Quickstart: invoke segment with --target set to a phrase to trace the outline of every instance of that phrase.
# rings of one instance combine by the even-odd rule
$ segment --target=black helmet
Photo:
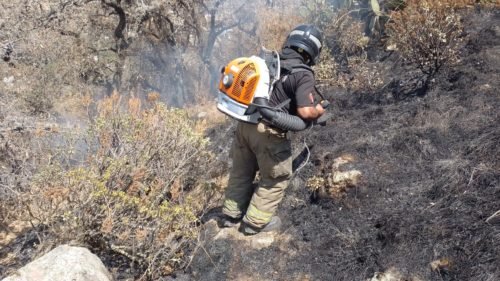
[[[286,40],[284,47],[290,47],[300,51],[304,51],[308,55],[311,60],[309,63],[310,65],[314,65],[320,54],[322,47],[322,34],[321,30],[313,25],[309,24],[304,24],[296,27],[291,31]]]

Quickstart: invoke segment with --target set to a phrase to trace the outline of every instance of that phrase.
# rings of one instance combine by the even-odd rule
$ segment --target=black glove
[[[318,119],[314,121],[314,125],[316,125],[325,126],[327,121],[332,118],[333,115],[330,113],[324,113],[323,115],[318,118]]]
[[[330,106],[330,102],[327,100],[322,100],[321,99],[320,104],[324,109],[326,109]]]

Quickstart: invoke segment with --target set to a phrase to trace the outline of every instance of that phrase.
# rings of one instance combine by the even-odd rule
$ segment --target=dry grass
[[[391,15],[391,21],[387,26],[390,37],[390,42],[394,44],[405,60],[416,65],[428,78],[432,77],[440,70],[443,65],[456,63],[459,59],[458,53],[460,44],[462,40],[463,27],[461,21],[461,16],[456,10],[464,5],[453,0],[429,1],[424,1],[408,0],[403,10],[394,11]]]
[[[384,85],[383,72],[377,63],[370,62],[367,57],[367,51],[369,47],[370,39],[364,32],[364,24],[358,19],[354,17],[350,11],[346,10],[339,10],[332,13],[328,21],[323,23],[323,27],[326,39],[325,41],[329,47],[325,47],[321,55],[319,63],[315,68],[317,79],[323,84],[345,89],[351,92],[357,92],[370,93],[375,91]]]
[[[186,265],[189,260],[189,250],[195,243],[199,229],[198,217],[219,200],[220,190],[213,172],[221,167],[208,148],[209,142],[198,129],[208,125],[189,117],[186,110],[171,109],[156,101],[149,109],[144,109],[141,101],[136,98],[125,98],[116,92],[98,103],[98,116],[88,129],[76,137],[84,146],[83,151],[62,141],[60,149],[69,152],[58,155],[56,150],[50,153],[51,161],[41,161],[34,171],[34,176],[27,179],[28,187],[16,191],[15,197],[19,204],[8,206],[9,214],[16,213],[17,219],[30,222],[37,231],[41,250],[70,241],[86,244],[99,253],[118,255],[135,264],[137,279],[158,278]],[[74,162],[77,153],[82,162]],[[41,134],[40,139],[50,137]],[[63,138],[65,134],[57,134]]]
[[[195,124],[194,130],[199,133],[204,133],[208,130],[216,127],[223,126],[227,126],[231,119],[226,115],[217,110],[215,101],[208,101],[203,103],[193,105],[185,108],[191,118],[197,120]]]
[[[297,11],[300,5],[298,4],[287,3],[287,5],[283,7],[267,8],[263,6],[257,15],[259,26],[257,30],[257,35],[260,41],[260,45],[264,46],[268,49],[277,50],[281,49],[286,39],[286,37],[294,27],[305,22],[305,18],[299,15]]]

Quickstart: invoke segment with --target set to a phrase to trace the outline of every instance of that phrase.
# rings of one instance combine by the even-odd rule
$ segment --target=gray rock
[[[112,277],[105,267],[101,260],[95,255],[91,253],[88,249],[80,247],[75,247],[63,245],[58,247],[20,269],[14,274],[2,280],[5,281],[65,281],[69,280],[76,281],[111,281]]]

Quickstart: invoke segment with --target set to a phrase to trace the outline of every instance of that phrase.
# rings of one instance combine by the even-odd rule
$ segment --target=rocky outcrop
[[[108,281],[112,280],[111,274],[107,270],[104,265],[98,257],[85,248],[63,245],[58,247],[20,269],[14,274],[2,280],[5,281],[64,281],[68,280],[77,281]]]

